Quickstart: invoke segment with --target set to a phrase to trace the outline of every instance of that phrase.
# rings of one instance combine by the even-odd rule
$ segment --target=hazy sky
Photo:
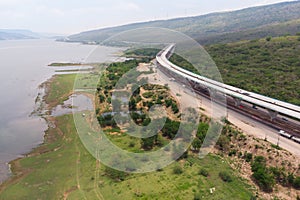
[[[21,29],[29,29],[38,32],[63,33],[68,34],[99,28],[124,24],[128,23],[161,19],[167,19],[176,17],[200,15],[212,12],[234,10],[247,7],[282,2],[288,0],[173,0],[169,1],[163,0],[0,0],[0,28]]]

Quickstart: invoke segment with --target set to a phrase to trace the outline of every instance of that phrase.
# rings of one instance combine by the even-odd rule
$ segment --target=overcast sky
[[[161,19],[167,19],[176,17],[200,15],[220,11],[234,10],[253,6],[269,4],[286,1],[288,0],[173,0],[169,1],[165,0],[0,0],[0,29],[29,29],[38,32],[59,33],[70,34],[105,27],[113,26],[135,22],[146,21]]]

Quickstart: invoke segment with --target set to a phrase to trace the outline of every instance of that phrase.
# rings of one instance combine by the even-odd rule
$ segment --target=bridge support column
[[[209,89],[209,94],[211,99],[216,99],[217,95],[217,91],[213,89],[209,88],[208,91]]]
[[[235,106],[239,107],[241,104],[241,102],[242,100],[238,98],[234,98],[233,96],[233,101],[234,99]]]
[[[271,119],[272,122],[277,116],[278,114],[278,112],[272,110],[268,110],[269,115]]]

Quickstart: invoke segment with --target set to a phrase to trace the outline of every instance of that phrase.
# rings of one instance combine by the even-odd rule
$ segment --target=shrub
[[[123,181],[126,178],[127,174],[125,172],[119,171],[109,167],[106,167],[105,170],[105,174],[109,177],[115,180]]]
[[[252,195],[250,198],[250,200],[257,200],[257,197]]]
[[[178,165],[176,165],[173,169],[173,173],[176,174],[182,174],[183,172],[182,168]]]
[[[296,177],[293,182],[293,187],[296,189],[300,189],[300,177]]]
[[[252,157],[253,157],[252,153],[245,153],[244,158],[246,161],[247,162],[248,162],[252,161]]]
[[[266,192],[271,192],[275,183],[275,179],[272,173],[266,166],[266,159],[262,156],[259,156],[255,157],[254,161],[251,166],[253,174],[253,177],[261,189],[265,191]]]
[[[293,185],[295,177],[294,176],[292,173],[289,173],[287,177],[287,181],[289,185]]]
[[[269,41],[267,42],[271,41],[272,37],[270,36],[266,38],[266,41]]]
[[[237,150],[233,149],[235,150],[231,150],[228,154],[230,156],[235,156],[237,152]]]
[[[195,193],[194,196],[194,200],[201,200],[201,194],[199,193]]]
[[[203,168],[199,170],[199,175],[201,175],[205,177],[208,177],[209,176],[209,172],[205,169]]]
[[[221,172],[220,171],[219,176],[224,182],[232,182],[232,179],[229,173],[227,172]]]

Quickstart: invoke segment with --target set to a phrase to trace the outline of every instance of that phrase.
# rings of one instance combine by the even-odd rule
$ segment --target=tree
[[[203,122],[199,124],[196,136],[197,136],[198,140],[199,138],[202,144],[204,140],[204,139],[209,128],[209,125],[207,123],[203,123]]]
[[[136,110],[136,102],[134,98],[131,98],[129,102],[129,110]]]
[[[152,149],[155,144],[157,140],[157,135],[154,136],[146,138],[142,138],[141,140],[141,144],[142,148],[143,148],[147,150],[148,150]]]
[[[104,96],[100,94],[99,97],[99,98],[100,103],[103,103],[105,101],[105,97]]]
[[[198,152],[201,147],[202,143],[200,140],[201,139],[195,138],[192,143],[193,150],[197,151]]]

